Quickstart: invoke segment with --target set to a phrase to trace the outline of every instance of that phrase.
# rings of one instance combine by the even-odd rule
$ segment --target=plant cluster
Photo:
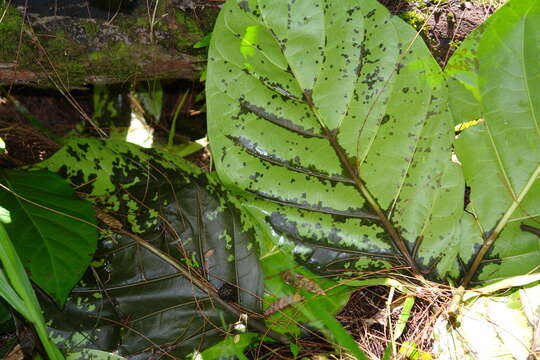
[[[0,171],[0,245],[13,255],[1,257],[0,295],[15,309],[35,325],[51,359],[63,357],[44,333],[45,325],[22,265],[32,280],[51,297],[38,293],[51,339],[69,356],[110,357],[112,353],[144,359],[159,357],[180,358],[194,352],[194,358],[244,357],[241,350],[260,339],[288,343],[294,357],[300,352],[293,340],[317,327],[358,359],[368,358],[333,316],[356,286],[388,283],[409,295],[402,308],[411,310],[415,295],[409,288],[431,281],[465,289],[489,285],[494,289],[538,281],[540,262],[540,1],[512,0],[467,38],[442,71],[415,30],[373,0],[311,1],[229,0],[222,9],[210,41],[206,82],[209,140],[216,172],[204,173],[170,152],[140,147],[121,141],[73,138],[51,158],[26,170]],[[390,272],[408,275],[408,286],[376,277]],[[392,336],[396,341],[406,327],[406,314]],[[398,352],[395,346],[387,351],[388,358]]]

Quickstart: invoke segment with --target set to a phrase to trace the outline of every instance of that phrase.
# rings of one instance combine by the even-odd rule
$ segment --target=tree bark
[[[0,0],[0,85],[22,84],[37,87],[66,90],[85,87],[90,84],[124,83],[137,80],[174,78],[197,79],[205,67],[206,57],[206,47],[194,49],[193,45],[210,33],[222,0]]]

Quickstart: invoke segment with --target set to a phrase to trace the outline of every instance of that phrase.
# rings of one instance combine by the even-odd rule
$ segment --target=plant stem
[[[183,96],[177,106],[173,115],[172,120],[171,128],[169,132],[168,140],[167,144],[169,147],[174,145],[174,138],[176,129],[176,125],[177,119],[182,108],[189,93],[189,89]]]

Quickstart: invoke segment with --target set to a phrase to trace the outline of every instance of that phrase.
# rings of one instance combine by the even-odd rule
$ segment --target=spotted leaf
[[[321,273],[336,269],[365,270],[401,265],[438,277],[457,276],[457,223],[463,211],[463,180],[460,168],[451,162],[452,122],[446,104],[445,83],[440,69],[415,31],[397,17],[392,16],[376,0],[307,0],[285,1],[256,0],[244,1],[230,0],[225,4],[217,21],[210,48],[207,83],[208,129],[217,171],[222,182],[240,194],[250,193],[255,198],[243,204],[277,244],[290,247],[300,261]]]
[[[176,260],[223,300],[234,302],[239,306],[256,312],[261,309],[260,299],[263,294],[263,278],[251,227],[235,204],[235,200],[224,191],[211,175],[204,174],[179,157],[119,141],[106,142],[95,139],[77,139],[70,142],[41,166],[60,173],[100,209],[101,227],[109,230],[103,232],[93,264],[83,279],[72,291],[62,312],[44,299],[45,315],[51,322],[52,336],[62,341],[63,347],[70,351],[78,351],[88,347],[136,358],[154,358],[158,356],[181,358],[195,350],[201,350],[221,340],[238,318],[173,266],[143,246],[130,234],[134,234]]]

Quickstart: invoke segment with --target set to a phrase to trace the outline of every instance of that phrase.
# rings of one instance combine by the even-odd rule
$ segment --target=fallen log
[[[194,49],[194,45],[210,33],[219,9],[221,0],[32,0],[0,0],[0,85],[28,85],[33,87],[69,89],[83,88],[90,84],[124,83],[139,80],[166,79],[198,79],[205,64],[205,47]]]

